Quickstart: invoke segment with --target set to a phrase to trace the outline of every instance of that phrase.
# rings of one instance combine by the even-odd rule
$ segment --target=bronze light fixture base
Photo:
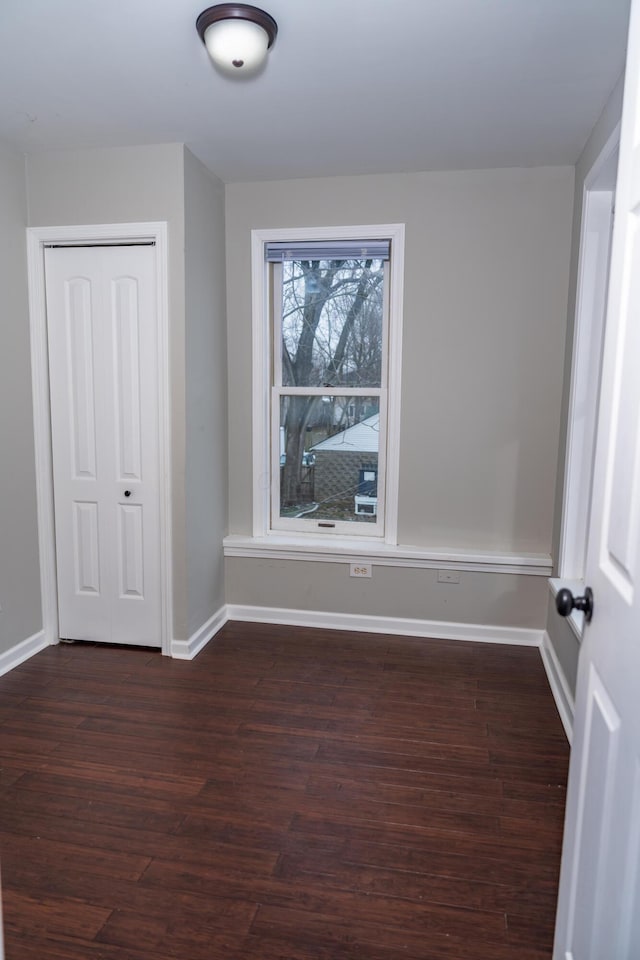
[[[235,3],[223,3],[208,8],[199,15],[196,22],[196,28],[201,40],[205,42],[205,33],[208,27],[221,21],[230,20],[245,20],[260,26],[266,32],[268,39],[267,49],[271,48],[277,35],[278,27],[274,18],[264,11],[249,4]]]

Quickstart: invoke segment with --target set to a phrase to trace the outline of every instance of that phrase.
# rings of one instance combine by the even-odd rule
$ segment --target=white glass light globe
[[[231,74],[251,73],[258,69],[266,57],[268,46],[268,35],[262,27],[248,20],[237,19],[220,21],[211,25],[205,30],[204,41],[210,57],[219,69]]]

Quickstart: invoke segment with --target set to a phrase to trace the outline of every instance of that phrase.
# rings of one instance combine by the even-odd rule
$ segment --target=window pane
[[[377,387],[381,386],[382,352],[383,283],[384,272],[382,259],[361,258],[345,260],[289,260],[283,262],[282,359],[282,385],[287,386],[330,386]]]
[[[315,523],[320,520],[335,521],[376,522],[378,506],[377,495],[379,431],[379,397],[353,397],[283,396],[280,401],[280,518],[307,518]]]

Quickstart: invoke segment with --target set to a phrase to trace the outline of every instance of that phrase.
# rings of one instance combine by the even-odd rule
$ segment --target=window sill
[[[549,585],[552,595],[555,598],[560,589],[567,588],[575,595],[580,595],[584,593],[585,584],[583,580],[571,580],[560,578],[549,578]],[[584,625],[584,613],[573,609],[569,616],[562,619],[566,620],[579,642],[582,641]]]
[[[307,536],[298,537],[273,535],[262,537],[231,535],[224,539],[224,556],[229,557],[264,558],[324,562],[363,562],[383,566],[417,568],[442,568],[475,572],[502,573],[548,577],[552,569],[551,556],[546,554],[500,552],[457,549],[433,548],[408,545],[392,545],[380,542],[332,537],[330,543],[327,538]]]

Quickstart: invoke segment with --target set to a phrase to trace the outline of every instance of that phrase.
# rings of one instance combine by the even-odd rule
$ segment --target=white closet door
[[[50,381],[59,619],[61,638],[160,646],[159,481],[157,378],[157,322],[154,246],[126,246],[122,247],[77,247],[46,249],[45,262]]]

